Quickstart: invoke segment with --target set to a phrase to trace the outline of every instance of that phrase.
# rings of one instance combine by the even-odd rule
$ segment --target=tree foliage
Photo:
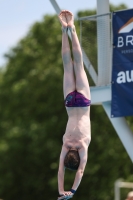
[[[7,200],[16,199],[14,200],[47,199],[51,200],[58,196],[57,182],[58,160],[62,143],[62,137],[64,133],[67,120],[67,116],[64,105],[62,82],[63,82],[63,76],[62,61],[60,52],[61,46],[61,30],[59,22],[56,16],[50,16],[46,15],[42,22],[38,22],[33,25],[25,38],[24,38],[12,49],[6,55],[8,62],[5,70],[0,72],[0,158],[1,162],[0,167],[0,197]],[[101,106],[91,106],[92,140],[88,153],[88,162],[83,179],[74,199],[85,199],[88,197],[93,200],[97,199],[102,200],[111,200],[114,195],[114,183],[116,179],[121,178],[132,181],[132,164],[127,154]],[[72,172],[66,172],[65,181],[65,189],[70,190],[74,175]],[[79,12],[78,16],[92,15],[96,11],[87,11]],[[125,6],[114,7],[110,6],[112,10],[125,8]],[[77,30],[79,34],[79,24],[76,22]],[[130,124],[131,119],[128,120]]]

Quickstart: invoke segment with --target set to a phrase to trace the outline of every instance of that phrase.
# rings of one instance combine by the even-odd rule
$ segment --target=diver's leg
[[[72,48],[74,60],[74,69],[76,81],[76,90],[81,93],[85,95],[89,100],[90,98],[90,89],[88,79],[85,71],[84,68],[82,54],[82,52],[78,38],[74,24],[74,18],[72,13],[68,11],[67,10],[66,16],[69,30],[71,31],[72,39]]]
[[[64,75],[63,86],[64,94],[64,98],[71,92],[75,90],[75,84],[74,73],[73,64],[72,62],[70,49],[68,37],[67,32],[67,26],[66,15],[66,11],[62,11],[59,16],[60,21],[62,25],[62,57],[64,69]]]

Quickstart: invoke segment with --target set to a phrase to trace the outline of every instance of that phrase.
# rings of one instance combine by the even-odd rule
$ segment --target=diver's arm
[[[63,145],[60,156],[59,166],[58,173],[58,190],[60,195],[64,195],[64,173],[65,175],[64,160],[66,155],[68,151],[68,149]]]
[[[74,182],[72,188],[72,189],[76,191],[78,187],[79,186],[84,173],[85,168],[87,161],[87,156],[88,158],[87,153],[87,149],[88,148],[84,147],[80,149],[79,152],[80,160],[80,164],[76,173]]]

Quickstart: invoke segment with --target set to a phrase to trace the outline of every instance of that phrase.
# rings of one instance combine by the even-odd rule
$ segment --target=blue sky
[[[44,15],[47,14],[55,14],[55,11],[51,4],[49,0],[0,0],[0,66],[4,65],[5,64],[4,53],[8,52],[10,48],[14,47],[20,39],[24,37],[27,33],[29,29],[32,24],[37,21],[41,21]],[[59,5],[61,9],[66,9],[72,11],[75,15],[79,10],[92,9],[96,8],[97,0],[64,0],[56,0]],[[115,5],[119,5],[121,3],[127,4],[128,8],[133,8],[133,0],[110,0],[110,4],[111,3]]]

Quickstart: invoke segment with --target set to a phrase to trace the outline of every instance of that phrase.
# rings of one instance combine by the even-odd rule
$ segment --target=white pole
[[[128,154],[132,162],[133,162],[133,134],[124,117],[112,118],[110,118],[110,114],[111,110],[110,102],[103,102],[102,104],[105,111],[109,118],[117,133],[120,139]]]
[[[132,189],[133,187],[133,183],[129,182],[124,182],[120,179],[118,179],[117,181],[116,179],[114,186],[115,200],[120,200],[120,188],[131,188]]]
[[[57,13],[58,15],[61,11],[61,10],[56,1],[57,0],[50,0],[50,1]]]
[[[110,36],[110,16],[108,15],[103,15],[105,16],[101,16],[97,17],[97,34],[98,52],[98,81],[97,85],[106,85],[110,83],[111,81],[111,53]],[[97,15],[102,15],[110,12],[109,9],[109,0],[97,0]]]

